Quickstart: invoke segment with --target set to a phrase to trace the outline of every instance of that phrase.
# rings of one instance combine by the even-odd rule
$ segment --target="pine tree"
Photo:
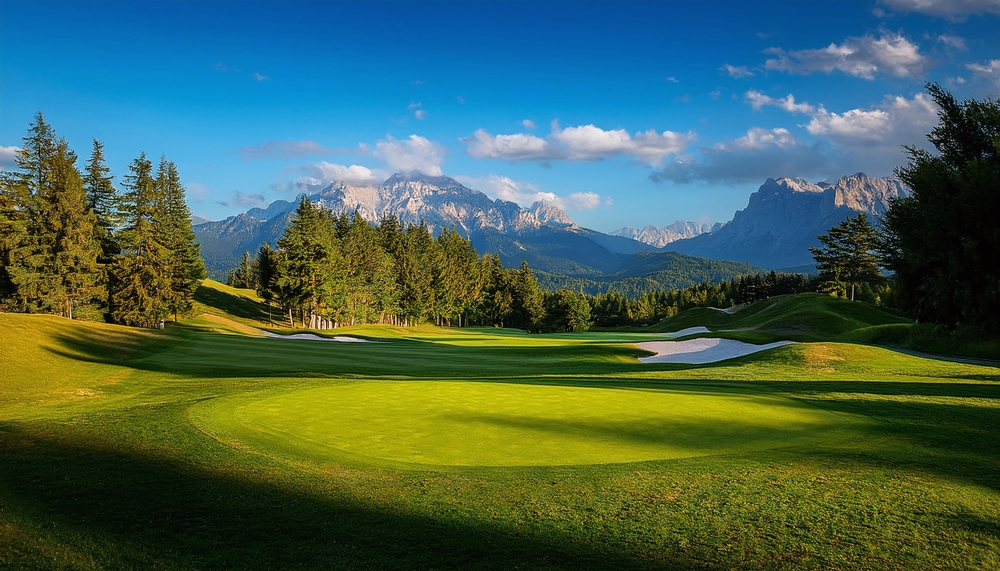
[[[7,193],[14,209],[10,222],[15,233],[4,241],[9,242],[7,274],[15,294],[14,305],[18,310],[32,312],[52,310],[50,290],[55,284],[54,262],[52,258],[51,237],[45,232],[46,204],[43,197],[50,194],[53,161],[56,154],[55,134],[51,126],[45,122],[43,114],[38,112],[14,160],[17,170],[11,173],[8,179],[9,187]]]
[[[275,300],[277,292],[277,282],[279,257],[274,249],[272,249],[269,242],[264,242],[261,246],[255,259],[256,263],[255,267],[256,271],[255,281],[257,295],[263,299],[268,308],[268,317],[270,325],[272,319],[271,314],[271,304]]]
[[[101,263],[109,263],[113,257],[119,253],[120,247],[115,238],[115,232],[122,221],[121,198],[113,183],[113,177],[110,173],[110,169],[106,166],[103,143],[95,139],[92,143],[92,153],[84,169],[83,186],[87,194],[88,205],[96,218],[96,228],[102,249]]]
[[[226,284],[235,288],[256,289],[254,282],[254,267],[257,263],[256,259],[251,259],[249,252],[245,251],[236,267],[231,269],[228,273]]]
[[[936,154],[908,146],[909,164],[896,170],[897,174],[912,190],[911,196],[895,200],[883,217],[884,238],[881,247],[884,263],[894,274],[894,283],[902,306],[912,317],[953,327],[970,326],[993,335],[1000,334],[1000,229],[996,216],[1000,209],[1000,100],[993,98],[961,101],[938,85],[930,82],[927,90],[939,108],[939,123],[927,137],[937,150]]]
[[[278,246],[284,251],[284,258],[279,269],[278,287],[287,288],[289,298],[298,305],[307,305],[309,312],[309,328],[316,328],[320,317],[326,309],[343,309],[343,269],[331,219],[325,211],[311,203],[304,195],[291,222],[278,242]]]
[[[172,291],[171,286],[171,255],[165,244],[157,216],[164,211],[163,198],[160,194],[152,170],[152,164],[143,152],[131,163],[123,184],[125,191],[122,203],[127,214],[121,234],[122,253],[114,259],[112,270],[113,288],[111,295],[111,315],[116,322],[134,326],[155,327],[171,312]]]
[[[23,188],[12,173],[0,172],[0,308],[6,307],[17,310],[18,305],[15,298],[16,288],[9,272],[13,261],[12,254],[27,238],[27,223],[26,198],[20,192]]]
[[[57,282],[51,292],[53,306],[60,306],[62,315],[73,319],[74,307],[105,297],[104,276],[97,260],[102,253],[95,228],[97,222],[93,212],[89,208],[81,176],[75,165],[77,157],[69,148],[65,140],[60,138],[52,165],[51,184],[48,194],[43,197],[47,213],[45,231],[51,244],[54,266]]]
[[[868,224],[865,213],[861,213],[857,217],[851,218],[829,230],[827,235],[818,237],[824,247],[810,249],[820,271],[819,280],[838,288],[843,284],[850,286],[850,299],[854,300],[856,286],[860,284],[873,284],[883,280],[877,264],[876,248],[878,244],[878,237],[874,228]],[[766,278],[757,277],[756,289],[764,291],[769,290]]]
[[[207,277],[199,246],[192,228],[191,217],[185,198],[185,191],[175,164],[162,155],[156,177],[157,195],[160,199],[154,223],[160,229],[161,235],[169,260],[169,269],[170,294],[167,302],[176,322],[180,314],[188,313],[193,307],[194,294],[201,280]]]

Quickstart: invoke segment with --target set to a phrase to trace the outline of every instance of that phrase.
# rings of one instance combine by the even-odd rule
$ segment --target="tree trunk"
[[[851,285],[851,300],[854,301],[855,297],[855,285],[853,282]]]

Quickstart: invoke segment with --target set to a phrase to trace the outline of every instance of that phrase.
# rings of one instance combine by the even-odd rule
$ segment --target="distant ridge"
[[[379,186],[356,186],[337,181],[309,196],[310,200],[337,213],[357,213],[373,223],[385,216],[394,215],[404,224],[426,222],[433,233],[451,227],[468,238],[480,253],[497,253],[506,266],[517,266],[526,260],[532,268],[549,274],[602,280],[609,276],[636,278],[649,274],[647,289],[659,287],[683,287],[707,280],[729,279],[747,271],[751,266],[726,262],[701,263],[706,261],[659,251],[656,247],[625,237],[610,235],[581,227],[553,203],[537,202],[526,208],[505,200],[495,200],[450,178],[396,173]],[[255,208],[218,222],[206,222],[195,227],[210,274],[224,280],[226,271],[235,265],[244,251],[255,252],[264,241],[275,243],[293,215],[298,201],[278,200],[264,208]]]
[[[870,178],[862,172],[839,178],[834,185],[826,182],[813,183],[797,178],[768,179],[749,199],[747,207],[736,212],[732,221],[715,231],[668,244],[665,249],[699,257],[745,262],[768,268],[811,267],[814,263],[808,247],[820,245],[816,237],[847,218],[863,212],[874,218],[887,210],[892,199],[909,195],[908,189],[896,177]]]
[[[660,248],[679,240],[691,238],[714,231],[722,227],[725,223],[705,224],[678,220],[671,225],[660,227],[649,225],[645,226],[641,230],[633,227],[623,227],[609,233],[612,235],[625,237],[635,240]]]

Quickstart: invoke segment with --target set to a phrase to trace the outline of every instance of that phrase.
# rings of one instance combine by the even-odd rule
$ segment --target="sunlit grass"
[[[247,326],[264,327],[251,300],[215,286],[210,314],[155,333],[50,317],[0,314],[0,565],[16,568],[457,568],[557,568],[1000,569],[1000,369],[917,357],[878,347],[839,342],[840,326],[826,336],[817,328],[838,318],[807,321],[810,341],[708,366],[639,364],[633,343],[650,335],[614,332],[543,336],[493,329],[358,327],[331,331],[382,341],[356,344],[276,340],[248,335]],[[748,307],[744,334],[775,335],[782,322]],[[851,328],[873,318],[848,313]],[[537,462],[539,450],[552,460]]]

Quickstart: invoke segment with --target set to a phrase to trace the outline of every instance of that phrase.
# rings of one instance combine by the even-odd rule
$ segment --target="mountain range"
[[[732,221],[713,232],[666,244],[665,249],[694,256],[745,262],[768,268],[783,269],[812,268],[814,262],[808,247],[821,245],[817,237],[849,217],[862,213],[875,218],[888,208],[892,199],[909,195],[909,189],[896,177],[871,178],[862,173],[842,177],[833,184],[826,182],[813,183],[797,178],[769,179],[750,196],[747,207],[735,213]]]
[[[309,196],[311,201],[336,213],[356,213],[372,223],[392,214],[404,224],[425,222],[433,233],[451,227],[469,239],[480,253],[497,253],[506,266],[517,266],[526,260],[532,268],[558,275],[599,279],[614,275],[633,275],[638,268],[655,266],[662,274],[662,269],[641,254],[672,261],[673,265],[685,268],[683,272],[670,274],[667,281],[655,280],[659,287],[681,287],[706,280],[717,280],[721,276],[732,277],[751,270],[750,265],[726,262],[706,264],[687,256],[663,252],[654,246],[624,237],[609,235],[579,226],[552,203],[537,202],[526,208],[505,200],[493,199],[450,178],[396,173],[379,186],[356,186],[338,181]],[[255,252],[265,240],[274,244],[290,221],[298,202],[279,200],[264,208],[255,208],[221,221],[194,225],[210,275],[221,280],[228,269],[234,267],[244,251]]]
[[[717,230],[722,227],[725,223],[708,224],[677,220],[671,225],[660,227],[649,225],[645,226],[641,230],[633,227],[623,227],[609,233],[612,235],[625,237],[660,248],[670,243],[680,240],[691,238]]]
[[[450,178],[396,173],[380,185],[357,186],[338,181],[309,196],[310,200],[337,213],[355,213],[372,222],[393,214],[404,224],[426,222],[433,233],[451,227],[470,240],[480,253],[497,253],[506,266],[518,266],[523,261],[552,277],[552,283],[559,283],[558,275],[612,283],[616,278],[645,278],[650,287],[681,287],[706,280],[716,281],[762,268],[787,268],[811,264],[808,246],[818,243],[816,236],[856,212],[875,214],[884,211],[892,197],[905,195],[905,189],[897,179],[871,179],[860,173],[839,179],[836,184],[815,183],[789,178],[770,179],[750,196],[748,207],[736,213],[731,223],[710,225],[679,221],[666,227],[623,228],[607,234],[579,226],[559,208],[548,202],[536,202],[526,209],[513,202],[491,198]],[[245,251],[254,253],[265,240],[274,244],[293,216],[297,201],[280,200],[221,221],[200,223],[194,226],[210,275],[221,279]]]

